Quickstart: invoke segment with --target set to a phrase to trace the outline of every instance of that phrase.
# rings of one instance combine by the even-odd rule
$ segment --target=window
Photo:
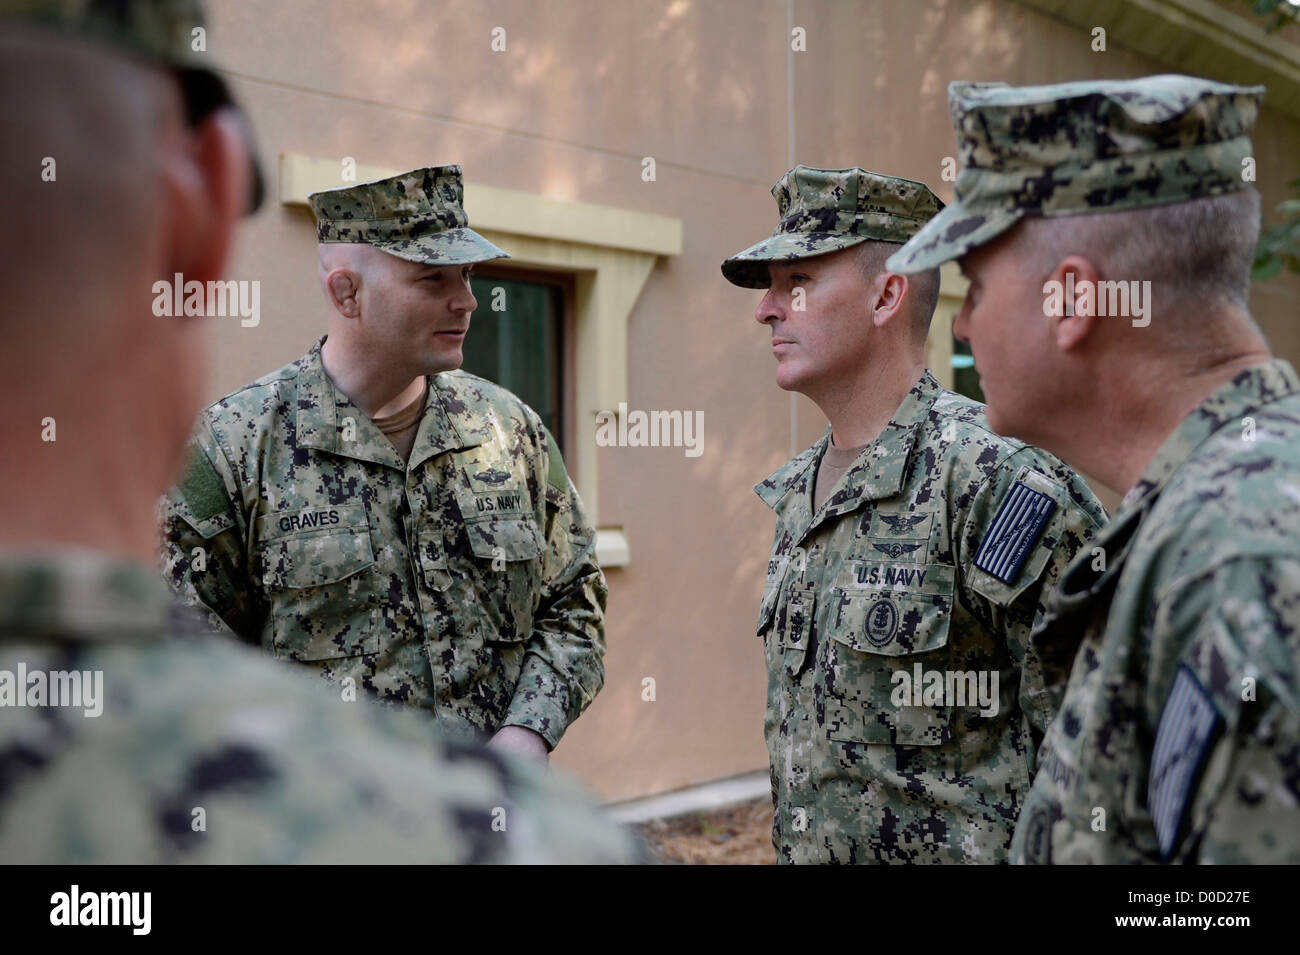
[[[952,343],[951,365],[953,378],[953,390],[965,396],[982,403],[986,400],[979,383],[979,377],[974,366],[974,361],[969,345],[954,337]]]
[[[571,283],[562,275],[478,266],[471,278],[471,289],[478,302],[463,348],[463,369],[507,388],[536,411],[564,453],[567,431],[566,414],[570,404],[566,390],[565,359],[569,341],[567,316]]]

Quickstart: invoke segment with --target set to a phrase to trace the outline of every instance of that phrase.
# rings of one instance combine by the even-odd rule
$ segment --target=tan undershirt
[[[405,462],[409,459],[423,414],[428,392],[428,382],[426,377],[425,386],[420,395],[408,405],[391,415],[372,419],[376,426],[388,438]]]
[[[839,481],[850,468],[867,445],[851,448],[841,448],[835,445],[832,438],[828,443],[818,467],[814,482],[813,496],[814,502],[814,514],[819,511],[823,503],[835,488]]]

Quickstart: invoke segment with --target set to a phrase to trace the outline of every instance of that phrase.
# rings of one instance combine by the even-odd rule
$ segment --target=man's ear
[[[1048,279],[1047,286],[1061,290],[1065,307],[1063,315],[1051,317],[1055,322],[1055,336],[1058,348],[1065,353],[1081,346],[1093,332],[1099,320],[1096,295],[1100,273],[1090,260],[1080,255],[1070,255],[1060,261]],[[1059,284],[1050,286],[1054,282]]]
[[[354,319],[360,316],[360,307],[358,297],[361,282],[360,275],[353,270],[339,265],[327,273],[324,280],[326,293],[332,305],[339,314],[346,318]]]
[[[235,227],[245,213],[250,191],[251,161],[243,128],[233,109],[216,110],[192,129],[181,130],[167,141],[162,151],[162,172],[170,205],[168,248],[171,260],[169,271],[182,273],[185,279],[205,282],[221,278],[233,241]]]
[[[906,276],[888,272],[880,272],[875,279],[880,286],[872,313],[873,324],[877,327],[883,327],[893,318],[901,312],[909,284]]]

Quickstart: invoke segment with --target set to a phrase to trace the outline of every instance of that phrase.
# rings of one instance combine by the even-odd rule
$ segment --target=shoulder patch
[[[548,479],[548,484],[562,494],[567,492],[567,485],[568,477],[558,445],[549,430],[543,427],[546,438],[549,462]]]
[[[1148,810],[1153,820],[1163,861],[1168,860],[1176,846],[1193,787],[1201,771],[1213,739],[1222,721],[1211,697],[1186,664],[1180,664],[1160,718],[1151,761],[1148,785]]]
[[[181,496],[190,509],[195,521],[203,522],[229,509],[230,501],[221,479],[212,463],[198,445],[191,443],[182,475],[177,484]]]
[[[976,553],[974,565],[1007,584],[1014,581],[1030,550],[1037,541],[1057,505],[1054,499],[1018,480],[1004,498]]]

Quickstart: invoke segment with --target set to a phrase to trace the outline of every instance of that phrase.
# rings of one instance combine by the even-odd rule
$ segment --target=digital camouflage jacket
[[[532,762],[442,738],[414,713],[390,711],[361,699],[349,702],[337,691],[225,639],[195,639],[196,628],[171,610],[168,589],[149,568],[86,551],[0,553],[0,859],[7,863],[583,863],[638,862],[644,857],[630,834],[605,818],[578,787]]]
[[[865,450],[814,515],[813,480],[830,434],[754,488],[778,517],[757,629],[764,643],[768,673],[766,733],[775,806],[773,841],[783,862],[1004,862],[1016,817],[1033,773],[1037,746],[1058,705],[1066,676],[1046,674],[1028,638],[1043,609],[1044,592],[1105,519],[1105,512],[1081,477],[1047,453],[988,431],[981,405],[945,390],[926,371],[873,445]]]
[[[1041,764],[1014,837],[1012,860],[1033,863],[1300,863],[1300,380],[1289,363],[1277,360],[1247,369],[1200,404],[1166,439],[1095,544],[1098,555],[1080,554],[1070,566],[1034,642],[1052,672],[1071,674],[1061,711],[1044,741]],[[1077,655],[1063,651],[1081,639]]]
[[[239,638],[388,701],[423,708],[454,730],[482,736],[512,723],[535,730],[554,748],[568,725],[583,712],[603,683],[605,580],[594,556],[595,535],[552,439],[535,413],[505,389],[464,372],[431,376],[426,407],[408,464],[367,416],[333,385],[323,369],[319,341],[308,355],[212,404],[200,417],[186,472],[163,506],[167,577],[189,601],[206,607]]]

